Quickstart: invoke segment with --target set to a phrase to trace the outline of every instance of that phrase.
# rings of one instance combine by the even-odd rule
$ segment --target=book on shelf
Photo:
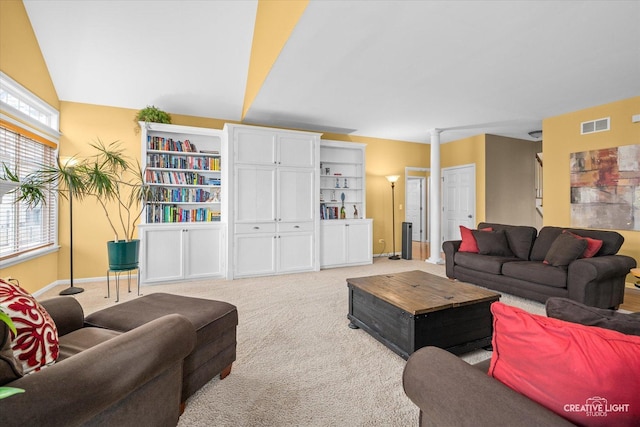
[[[151,150],[173,151],[176,152],[198,152],[197,147],[188,140],[182,141],[164,137],[151,135],[147,135],[147,148]]]
[[[180,207],[176,205],[147,205],[147,210],[146,217],[147,223],[175,223],[198,222],[216,222],[221,220],[221,214],[219,211],[208,208],[194,208]]]

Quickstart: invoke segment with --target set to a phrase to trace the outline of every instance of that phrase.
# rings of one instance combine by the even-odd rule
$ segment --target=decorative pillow
[[[473,235],[472,230],[464,226],[460,225],[459,227],[462,241],[459,249],[457,250],[460,252],[465,252],[478,253],[479,251],[475,237]],[[480,229],[480,231],[493,231],[491,227],[487,228]]]
[[[506,385],[578,425],[593,426],[634,426],[640,418],[640,394],[637,389],[640,376],[640,337],[595,327],[586,326],[531,314],[525,311],[497,302],[490,307],[494,317],[493,353],[488,374]]]
[[[546,312],[547,316],[558,319],[588,326],[594,326],[617,331],[625,334],[636,335],[640,336],[640,313],[621,313],[615,310],[604,309],[588,306],[567,298],[553,297],[546,300]]]
[[[587,247],[580,257],[581,258],[590,258],[596,255],[603,245],[603,241],[598,239],[594,239],[589,237],[584,237],[564,229],[563,233],[569,234],[578,239],[583,239],[587,241]]]
[[[582,255],[587,247],[587,240],[577,238],[570,234],[566,233],[561,233],[554,241],[548,251],[543,262],[557,267],[560,266],[568,266],[573,261]]]
[[[59,350],[58,335],[56,325],[43,307],[37,302],[35,298],[18,286],[0,279],[0,304],[13,321],[18,333],[12,340],[12,347],[15,358],[21,363],[24,374],[39,370],[43,367],[54,363],[57,359]]]
[[[489,255],[508,257],[515,257],[509,246],[507,238],[504,230],[486,232],[474,231],[472,233],[476,240],[480,254]]]
[[[22,365],[15,359],[13,351],[11,348],[11,331],[4,322],[0,322],[0,386],[1,386],[22,377]]]

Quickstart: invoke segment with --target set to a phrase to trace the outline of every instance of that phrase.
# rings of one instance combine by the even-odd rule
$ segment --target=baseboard
[[[70,285],[70,280],[69,279],[65,280],[58,280],[32,293],[36,298],[57,286],[64,285]],[[101,276],[103,277],[99,277],[76,279],[74,277],[74,285],[77,283],[88,283],[100,281],[106,281],[106,276]]]

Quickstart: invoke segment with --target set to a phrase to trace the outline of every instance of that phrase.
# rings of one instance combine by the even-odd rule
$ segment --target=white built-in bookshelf
[[[142,164],[145,182],[149,187],[152,196],[146,206],[139,229],[139,237],[141,241],[141,279],[143,283],[161,282],[209,277],[225,277],[226,271],[227,211],[228,207],[226,187],[227,173],[225,166],[226,149],[223,131],[205,128],[141,122]]]

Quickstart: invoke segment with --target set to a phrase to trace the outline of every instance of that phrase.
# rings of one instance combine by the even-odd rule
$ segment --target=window
[[[0,72],[0,168],[0,177],[4,176],[4,165],[21,179],[44,165],[54,165],[57,152],[57,143],[59,120],[59,113],[16,82]],[[3,194],[4,190],[0,195],[0,267],[12,264],[55,248],[57,244],[57,198],[55,193],[48,193],[46,203],[35,207],[29,207],[23,203],[16,203],[17,194]],[[7,183],[0,181],[0,189],[7,190]]]
[[[31,208],[22,203],[15,203],[16,194],[5,194],[0,201],[0,262],[29,252],[51,246],[56,243],[56,199],[53,193],[49,193],[46,204]],[[7,167],[21,178],[37,169],[40,165],[53,163],[55,159],[55,149],[24,136],[0,124],[0,158]]]

